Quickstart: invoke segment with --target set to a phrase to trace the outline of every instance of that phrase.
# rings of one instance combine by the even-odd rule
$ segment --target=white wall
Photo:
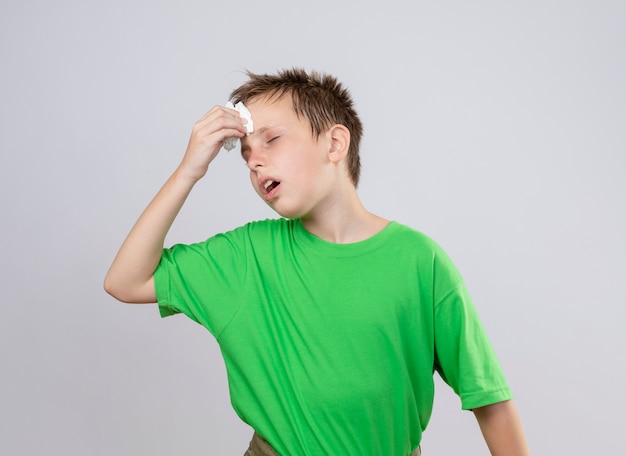
[[[626,5],[623,1],[552,0],[517,2],[478,1],[294,2],[283,0],[222,2],[196,1],[4,1],[0,6],[0,179],[2,260],[0,334],[0,453],[14,455],[242,455],[251,433],[230,410],[222,359],[210,334],[182,316],[161,320],[154,306],[124,306],[106,295],[100,283],[117,249],[136,217],[182,157],[193,122],[213,105],[225,102],[230,90],[242,82],[245,68],[261,73],[295,65],[333,73],[351,88],[364,122],[362,197],[369,209],[426,232],[444,246],[464,274],[514,390],[534,455],[625,454],[626,446],[621,431],[626,406],[624,349],[626,228],[624,179],[626,143]],[[248,186],[246,170],[237,152],[218,156],[215,171],[198,186],[170,233],[168,242],[192,242],[252,219],[273,216]],[[426,455],[486,454],[473,415],[459,410],[458,400],[439,382],[435,414],[423,442]]]

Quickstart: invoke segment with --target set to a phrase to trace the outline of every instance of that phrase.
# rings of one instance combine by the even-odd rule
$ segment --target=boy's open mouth
[[[263,186],[266,194],[269,193],[279,185],[280,185],[280,182],[272,180],[269,180],[265,182]]]

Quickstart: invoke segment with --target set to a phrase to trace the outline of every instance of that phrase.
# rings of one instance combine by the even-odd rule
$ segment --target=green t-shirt
[[[333,244],[306,232],[299,220],[278,219],[254,222],[194,245],[177,245],[165,251],[155,275],[156,291],[162,317],[181,312],[207,328],[218,340],[226,365],[232,404],[241,419],[252,426],[280,455],[363,455],[406,456],[417,447],[432,412],[435,368],[460,397],[465,410],[510,399],[511,394],[494,353],[456,268],[438,245],[424,235],[395,221],[370,239],[351,244]]]

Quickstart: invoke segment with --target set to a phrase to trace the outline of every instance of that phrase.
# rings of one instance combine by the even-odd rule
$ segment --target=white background
[[[242,455],[252,432],[230,409],[223,363],[209,332],[182,316],[161,320],[154,306],[126,306],[104,293],[101,283],[111,260],[135,219],[181,159],[193,123],[215,104],[223,104],[231,90],[245,80],[243,71],[271,72],[291,65],[333,73],[350,88],[365,125],[361,195],[368,209],[426,232],[445,248],[462,271],[512,386],[534,455],[575,455],[626,454],[624,435],[626,319],[625,257],[626,45],[626,3],[622,1],[549,0],[517,2],[479,1],[238,1],[4,0],[0,5],[0,184],[1,188],[0,453],[8,455]],[[244,163],[236,151],[218,156],[206,179],[197,186],[168,237],[168,243],[197,241],[250,220],[274,216],[250,189]],[[439,382],[434,415],[423,441],[424,455],[487,454],[476,423],[446,386]]]

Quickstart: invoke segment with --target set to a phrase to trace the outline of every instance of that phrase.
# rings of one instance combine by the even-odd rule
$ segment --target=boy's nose
[[[255,170],[265,165],[266,158],[264,153],[257,148],[250,148],[247,163],[248,167],[252,170]]]

